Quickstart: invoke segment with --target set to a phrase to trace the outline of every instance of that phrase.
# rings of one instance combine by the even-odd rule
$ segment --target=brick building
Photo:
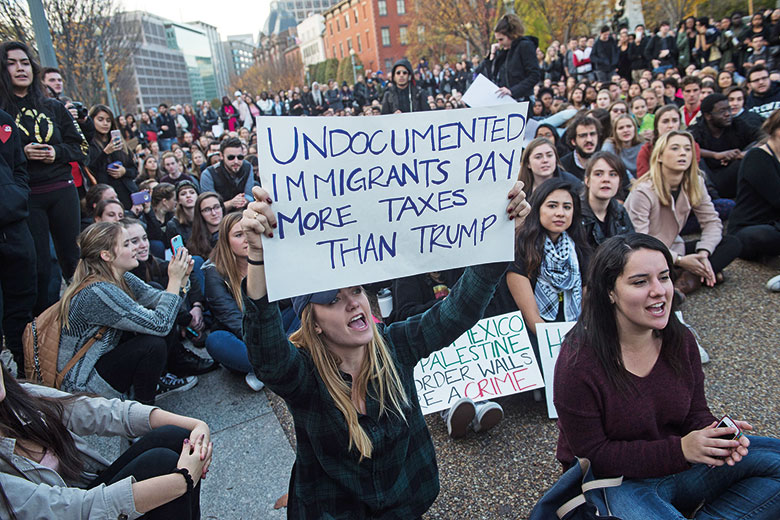
[[[325,57],[341,59],[349,56],[351,48],[367,70],[383,70],[387,76],[394,62],[406,55],[411,36],[411,15],[408,9],[412,9],[415,0],[343,0],[324,12],[325,22]]]

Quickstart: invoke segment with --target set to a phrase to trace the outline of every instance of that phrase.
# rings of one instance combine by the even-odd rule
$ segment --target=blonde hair
[[[615,118],[611,126],[612,133],[610,138],[615,148],[615,154],[619,156],[625,148],[626,149],[641,144],[642,140],[640,139],[637,124],[632,115],[625,113],[627,114],[622,114]],[[629,120],[634,128],[634,135],[630,143],[626,147],[617,136],[617,128],[619,123],[624,120]]]
[[[680,189],[686,193],[692,207],[697,206],[703,198],[703,191],[701,186],[699,170],[695,155],[695,142],[692,135],[685,131],[679,131],[673,130],[659,136],[654,146],[651,156],[648,174],[644,175],[634,184],[634,188],[642,182],[650,182],[662,205],[669,206],[672,200],[671,189],[663,175],[661,163],[661,158],[672,137],[682,136],[688,139],[691,145],[691,164],[684,173]]]
[[[371,381],[378,394],[375,397],[379,404],[379,415],[394,412],[406,422],[405,408],[409,408],[410,404],[392,356],[384,340],[373,321],[367,318],[373,333],[373,338],[366,346],[365,354],[359,374],[353,381],[351,388],[339,373],[340,358],[327,349],[321,337],[316,331],[314,312],[312,306],[308,305],[303,309],[300,328],[290,336],[290,341],[298,348],[306,349],[311,356],[315,366],[338,410],[343,414],[347,424],[349,436],[349,451],[354,445],[360,454],[360,459],[371,458],[373,447],[371,440],[359,424],[357,409],[352,397],[365,397]]]
[[[210,259],[217,271],[227,282],[231,293],[237,304],[239,309],[243,312],[243,299],[241,293],[241,282],[245,275],[239,268],[237,258],[230,245],[230,232],[234,225],[238,224],[242,217],[242,213],[231,213],[224,217],[219,226],[219,233],[217,242],[210,255]]]
[[[121,239],[124,227],[120,222],[99,222],[91,225],[81,232],[77,240],[80,251],[80,257],[71,283],[65,291],[60,301],[59,316],[63,328],[68,328],[69,324],[68,319],[71,301],[75,294],[89,284],[99,282],[107,282],[116,285],[134,299],[133,294],[123,277],[117,277],[109,261],[104,260],[101,256],[102,251],[109,251],[112,256],[112,261],[115,254],[115,250]]]

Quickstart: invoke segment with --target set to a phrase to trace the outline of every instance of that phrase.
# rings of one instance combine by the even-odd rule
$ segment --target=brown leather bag
[[[59,302],[46,309],[30,323],[26,327],[23,335],[24,363],[25,376],[28,381],[59,389],[65,377],[70,370],[86,353],[95,342],[101,339],[108,329],[107,325],[100,328],[79,350],[68,362],[62,371],[57,371],[57,364],[62,324],[59,318]],[[82,286],[74,295],[81,290],[87,286]]]

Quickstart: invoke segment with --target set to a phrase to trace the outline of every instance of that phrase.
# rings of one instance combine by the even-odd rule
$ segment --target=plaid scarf
[[[563,232],[555,244],[549,237],[545,237],[544,250],[544,257],[540,267],[534,293],[541,317],[546,321],[554,321],[558,313],[560,295],[562,292],[564,307],[565,321],[576,321],[580,314],[582,295],[581,273],[574,244],[567,233]]]

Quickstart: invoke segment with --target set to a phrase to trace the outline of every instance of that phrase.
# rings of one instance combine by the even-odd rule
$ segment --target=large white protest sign
[[[576,322],[559,322],[555,323],[545,323],[537,324],[536,328],[538,341],[539,351],[546,388],[545,392],[549,418],[556,419],[558,416],[553,403],[553,389],[555,364],[559,354],[561,345],[566,335]]]
[[[450,408],[452,404],[462,397],[468,397],[476,402],[545,387],[521,313],[517,312],[483,319],[453,343],[419,362],[414,371],[416,389],[423,413],[427,414]]]
[[[262,184],[271,195],[278,222],[273,238],[263,240],[269,299],[274,300],[302,294],[476,264],[513,259],[514,225],[506,216],[507,194],[518,175],[528,103],[515,103],[507,106],[477,109],[412,113],[373,117],[257,117],[259,171]]]

